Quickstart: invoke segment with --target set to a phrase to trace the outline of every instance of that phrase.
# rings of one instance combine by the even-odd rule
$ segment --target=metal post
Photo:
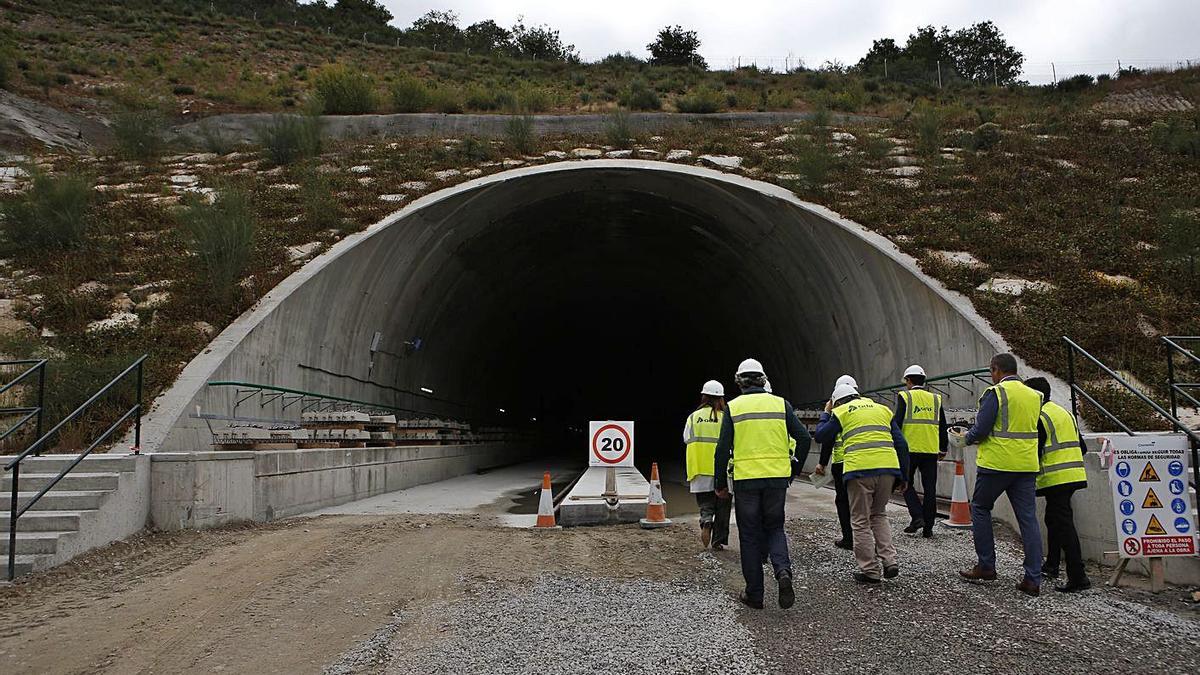
[[[136,381],[136,398],[137,412],[135,418],[135,433],[134,454],[140,454],[140,444],[142,411],[143,389],[143,362],[138,363]]]
[[[20,463],[18,462],[13,466],[12,473],[12,478],[10,512],[9,553],[7,571],[7,577],[10,582],[15,579],[15,567],[18,497],[18,490]]]
[[[937,63],[938,85],[941,89],[943,85],[942,82],[942,75],[940,65],[940,61],[938,59]]]
[[[1074,351],[1070,344],[1066,346],[1068,354],[1068,382],[1071,395],[1071,399],[1072,413],[1074,417],[1078,418],[1076,391],[1075,388],[1074,359]]]
[[[884,73],[885,79],[889,79],[888,72],[888,67],[887,58],[885,57],[883,62],[884,68]]]
[[[39,378],[38,389],[36,425],[36,434],[35,438],[41,438],[43,431],[43,420],[45,379],[46,363],[42,363],[39,368]]]
[[[1055,66],[1053,62],[1051,62],[1052,70],[1052,78],[1055,85],[1057,84],[1057,80]]]
[[[995,61],[993,61],[993,66],[994,86],[998,86],[998,73],[997,66]]]
[[[1178,419],[1176,392],[1175,389],[1175,380],[1173,362],[1173,350],[1170,345],[1166,345],[1168,361],[1167,367],[1169,394],[1169,398],[1172,416]]]

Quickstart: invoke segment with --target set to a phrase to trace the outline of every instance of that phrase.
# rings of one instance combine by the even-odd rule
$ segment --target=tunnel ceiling
[[[627,418],[674,427],[690,408],[702,381],[717,377],[731,390],[733,369],[747,355],[762,359],[777,391],[798,402],[822,398],[838,374],[850,371],[866,386],[893,382],[906,364],[920,361],[933,373],[976,367],[1002,342],[963,300],[927,279],[885,240],[771,185],[693,167],[638,161],[565,163],[498,174],[426,196],[363,234],[349,239],[290,278],[214,341],[213,350],[193,362],[153,415],[149,429],[171,447],[185,443],[192,423],[179,413],[198,403],[211,410],[230,406],[229,393],[200,386],[207,380],[228,379],[286,386],[466,417],[504,408],[508,414],[547,419]],[[377,332],[380,352],[369,350]]]

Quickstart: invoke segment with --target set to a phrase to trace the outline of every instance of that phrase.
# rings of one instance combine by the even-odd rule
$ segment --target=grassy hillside
[[[132,117],[115,151],[90,156],[37,151],[16,169],[0,169],[2,353],[50,356],[59,415],[137,354],[151,352],[150,390],[162,390],[213,335],[304,261],[422,194],[480,175],[521,165],[572,159],[576,147],[662,158],[673,149],[693,152],[674,161],[694,163],[703,152],[742,156],[741,174],[777,183],[884,234],[950,287],[963,292],[1032,365],[1067,375],[1059,336],[1068,334],[1163,397],[1164,361],[1156,339],[1161,334],[1200,334],[1200,116],[1155,110],[1200,103],[1200,70],[1125,78],[1081,90],[955,88],[924,95],[910,87],[874,86],[853,75],[724,73],[640,67],[639,76],[652,83],[681,77],[687,87],[707,82],[738,93],[748,78],[794,87],[798,107],[849,88],[880,97],[878,122],[832,127],[823,100],[814,119],[794,126],[752,130],[688,124],[654,137],[612,114],[606,133],[587,137],[538,138],[524,117],[511,116],[505,140],[418,138],[336,143],[320,138],[318,119],[274,120],[262,146],[234,147],[216,137],[195,148],[161,148]],[[300,40],[238,21],[143,12],[134,17],[68,0],[56,3],[0,3],[5,33],[17,43],[7,86],[60,106],[95,112],[161,98],[188,110],[276,109],[307,97],[309,70],[329,59],[362,65],[380,87],[403,72],[458,85],[553,91],[563,110],[616,105],[612,101],[582,104],[581,92],[626,86],[632,75],[614,67],[519,62],[369,45],[313,34]],[[30,72],[68,73],[69,83],[35,87]],[[232,91],[268,93],[254,105],[220,100]],[[1027,286],[1020,296],[1000,294],[1007,277]],[[1128,399],[1099,388],[1101,397],[1132,410]],[[168,93],[185,81],[195,95]],[[240,63],[255,64],[245,78]]]

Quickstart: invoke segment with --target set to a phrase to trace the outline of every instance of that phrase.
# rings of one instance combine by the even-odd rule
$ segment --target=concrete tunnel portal
[[[977,367],[1005,344],[963,298],[927,277],[886,239],[774,185],[696,167],[647,161],[601,160],[560,163],[497,173],[427,195],[360,234],[352,235],[295,273],[215,339],[158,401],[144,428],[147,451],[207,449],[208,429],[192,410],[229,412],[235,392],[204,383],[228,380],[285,386],[469,420],[552,427],[552,449],[583,452],[557,431],[602,418],[637,420],[639,453],[670,458],[679,453],[679,428],[705,379],[719,378],[732,394],[734,367],[747,355],[762,359],[776,391],[797,402],[822,399],[839,373],[852,372],[865,387],[892,383],[906,364],[921,361],[933,374]]]

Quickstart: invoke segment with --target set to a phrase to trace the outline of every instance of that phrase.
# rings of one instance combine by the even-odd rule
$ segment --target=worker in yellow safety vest
[[[1017,358],[1007,352],[992,357],[989,369],[993,383],[980,398],[976,422],[961,441],[965,445],[978,444],[976,480],[971,503],[973,538],[978,561],[974,567],[960,572],[961,576],[972,583],[996,580],[992,508],[1001,494],[1006,494],[1017,519],[1024,550],[1024,576],[1016,587],[1020,592],[1036,597],[1040,592],[1042,557],[1041,535],[1036,512],[1036,479],[1041,469],[1038,451],[1038,427],[1042,406],[1041,394],[1025,385],[1017,376]]]
[[[928,391],[925,387],[926,373],[922,366],[914,364],[906,369],[902,376],[906,389],[898,393],[893,421],[901,430],[908,444],[910,455],[910,469],[906,476],[907,488],[903,494],[912,520],[902,532],[915,536],[919,531],[924,538],[932,537],[936,516],[938,457],[947,450],[947,428],[942,395]],[[918,496],[915,486],[915,477],[919,470],[923,496]]]
[[[1066,559],[1067,584],[1054,587],[1059,592],[1076,592],[1089,589],[1091,585],[1083,561],[1080,543],[1074,523],[1071,499],[1076,491],[1087,487],[1087,478],[1083,455],[1086,451],[1074,415],[1059,404],[1050,400],[1051,390],[1049,382],[1043,376],[1026,379],[1025,384],[1041,394],[1043,399],[1038,427],[1039,439],[1040,472],[1036,479],[1037,494],[1046,498],[1044,521],[1047,532],[1047,555],[1042,567],[1042,578],[1058,578],[1061,556]]]
[[[745,359],[736,370],[736,381],[742,394],[728,402],[728,411],[723,420],[716,450],[716,482],[718,497],[729,495],[729,482],[725,471],[732,455],[733,461],[733,485],[736,498],[734,505],[739,529],[740,561],[747,589],[738,597],[742,603],[757,609],[762,609],[764,592],[762,550],[766,549],[778,583],[778,601],[781,608],[790,608],[795,602],[791,564],[784,527],[786,491],[793,477],[793,465],[789,437],[797,441],[795,455],[799,464],[803,466],[811,443],[810,435],[786,400],[765,391],[766,375],[762,365],[756,359]]]
[[[822,443],[818,462],[813,471],[814,475],[824,475],[827,470],[831,472],[835,493],[835,509],[837,513],[841,536],[833,542],[835,547],[849,550],[853,550],[853,538],[850,520],[850,512],[848,495],[843,477],[843,464],[844,456],[840,439],[836,439]],[[853,377],[847,374],[838,378],[834,387],[846,384],[857,389],[857,383]]]
[[[900,430],[892,420],[892,412],[887,407],[861,396],[855,386],[842,384],[836,386],[818,422],[815,437],[819,442],[840,442],[843,454],[843,479],[846,483],[849,500],[854,553],[858,568],[853,574],[855,581],[865,584],[879,584],[882,578],[892,579],[899,574],[897,555],[886,514],[886,507],[893,489],[904,490],[909,461],[907,443]]]
[[[703,547],[721,550],[728,545],[729,526],[732,501],[728,496],[717,497],[715,482],[715,451],[726,406],[724,398],[724,388],[721,382],[712,379],[702,386],[699,407],[688,416],[682,436],[686,447],[686,469],[690,492],[694,494],[700,510],[701,543]]]

